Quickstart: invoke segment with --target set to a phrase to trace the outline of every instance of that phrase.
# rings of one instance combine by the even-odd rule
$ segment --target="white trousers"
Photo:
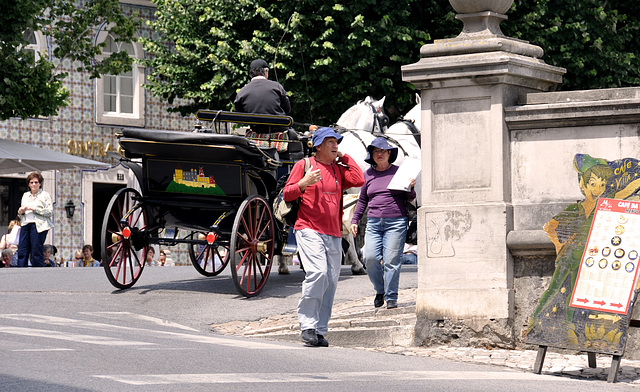
[[[317,334],[324,335],[328,332],[328,323],[331,316],[333,303],[341,268],[341,238],[322,234],[310,229],[302,229],[295,232],[300,260],[306,273],[302,288],[302,295],[298,305],[298,318],[301,330],[314,329]]]

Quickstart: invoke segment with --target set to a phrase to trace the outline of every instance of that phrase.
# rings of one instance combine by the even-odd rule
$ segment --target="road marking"
[[[499,372],[479,371],[389,371],[353,372],[309,373],[233,373],[211,374],[171,374],[149,375],[145,374],[133,375],[94,375],[94,377],[131,385],[196,384],[222,384],[261,383],[342,382],[355,380],[362,382],[366,381],[376,383],[381,380],[388,381],[399,379],[406,381],[445,380],[511,380],[534,381],[565,381],[575,383],[575,379],[564,378],[505,370]]]
[[[100,345],[125,346],[154,345],[154,343],[117,339],[103,336],[86,335],[80,334],[65,333],[57,331],[36,329],[32,328],[24,328],[0,325],[0,333],[34,337],[47,338],[90,344]]]
[[[138,332],[145,336],[154,336],[158,338],[174,339],[191,342],[225,346],[237,348],[244,348],[252,350],[297,350],[304,349],[303,345],[297,346],[285,345],[245,339],[235,339],[203,334],[191,334],[176,332],[155,330],[102,323],[66,318],[51,316],[32,314],[0,314],[0,319],[7,319],[17,321],[67,327],[75,329],[88,329],[93,332],[98,331],[105,332],[103,331],[115,332],[119,331]],[[94,338],[98,341],[102,339],[112,339],[114,342],[122,340],[99,336]],[[82,336],[86,338],[87,342],[91,341],[90,335],[75,335],[69,334],[69,336]],[[57,338],[48,334],[40,337]],[[1,329],[0,325],[0,333],[12,333]],[[30,328],[23,331],[39,331]],[[131,345],[141,345],[141,342],[135,342]],[[60,332],[58,336],[66,335]],[[16,330],[24,330],[17,327]],[[150,345],[154,343],[144,343]]]
[[[160,326],[181,329],[193,332],[199,332],[198,330],[190,327],[175,323],[165,320],[157,318],[133,313],[129,312],[79,312],[82,314],[92,315],[109,319],[122,320],[126,318],[130,320],[132,319],[136,319],[149,322]]]
[[[62,348],[52,348],[50,349],[15,349],[10,351],[15,352],[40,352],[59,351],[75,351],[74,349]]]

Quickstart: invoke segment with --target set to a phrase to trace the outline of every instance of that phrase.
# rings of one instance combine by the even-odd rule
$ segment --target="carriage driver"
[[[234,110],[239,112],[259,114],[282,115],[287,115],[291,109],[289,99],[283,86],[279,82],[268,80],[268,73],[269,69],[266,61],[262,59],[256,59],[250,63],[250,73],[251,81],[238,92],[234,102]],[[269,127],[264,125],[252,125],[252,130],[258,133],[269,133]],[[271,127],[271,132],[278,132],[287,130],[287,127]]]

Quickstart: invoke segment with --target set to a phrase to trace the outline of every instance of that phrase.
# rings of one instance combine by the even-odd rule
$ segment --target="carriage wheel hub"
[[[129,227],[125,227],[122,232],[123,236],[125,239],[129,239],[131,236],[132,232],[130,228]]]
[[[263,253],[267,251],[268,247],[267,248],[267,243],[263,241],[260,241],[256,243],[255,248],[257,252],[259,252]]]
[[[211,233],[211,232],[206,235],[207,244],[208,243],[209,245],[213,245],[217,238],[217,236],[215,233]]]

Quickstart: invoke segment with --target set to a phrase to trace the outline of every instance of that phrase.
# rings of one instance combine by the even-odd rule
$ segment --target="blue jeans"
[[[31,263],[32,267],[45,267],[43,249],[43,245],[47,235],[48,229],[38,234],[35,222],[21,226],[18,248],[18,267],[27,267],[28,265],[29,255],[31,255]]]
[[[364,258],[369,278],[372,283],[377,294],[384,294],[385,301],[397,301],[400,270],[403,260],[402,261],[403,250],[406,239],[408,217],[386,218],[373,218],[369,217],[367,221],[365,236]]]

